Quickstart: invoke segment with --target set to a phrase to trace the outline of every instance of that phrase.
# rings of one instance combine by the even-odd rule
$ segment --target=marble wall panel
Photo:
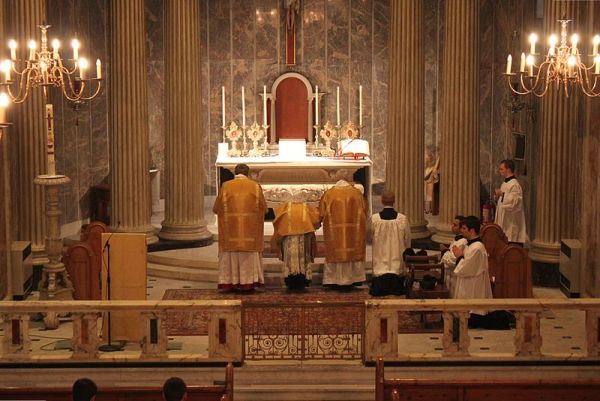
[[[349,0],[329,0],[327,3],[326,13],[327,17],[326,25],[327,49],[327,60],[328,64],[336,64],[347,63],[350,57],[349,29],[350,23]]]
[[[257,17],[253,1],[243,0],[230,0],[232,13],[231,28],[231,37],[232,59],[253,59],[255,51],[254,31],[255,21]]]
[[[372,19],[373,0],[363,0],[361,1],[350,1],[350,49],[351,61],[359,60],[363,61],[371,60],[372,46],[373,17]]]
[[[436,148],[439,139],[438,124],[437,125],[439,104],[438,97],[438,73],[439,71],[438,66],[441,61],[441,54],[439,46],[439,27],[441,23],[439,16],[440,0],[424,0],[424,26],[423,33],[425,73],[424,87],[424,113],[425,111],[424,125],[425,147],[431,149],[430,152]],[[437,151],[429,158],[434,160],[437,156]]]
[[[480,143],[480,167],[479,171],[480,179],[480,197],[487,200],[490,196],[491,190],[490,171],[492,155],[491,148],[491,139],[494,134],[494,119],[492,106],[493,104],[493,94],[494,78],[496,74],[494,59],[494,43],[495,39],[494,20],[494,5],[492,0],[482,0],[480,3],[480,30],[479,34],[480,38],[479,55],[479,121]]]
[[[231,57],[231,19],[230,15],[231,7],[230,1],[226,0],[203,0],[207,2],[208,28],[208,54],[209,60],[229,60]]]
[[[255,27],[254,31],[255,37],[255,55],[256,59],[264,59],[276,61],[278,56],[278,44],[280,24],[279,23],[279,2],[276,0],[263,0],[261,1],[255,0]]]
[[[326,42],[325,38],[326,32],[326,5],[325,0],[305,0],[303,7],[303,35],[304,39],[303,44],[303,60],[306,65],[312,67],[308,70],[315,71],[323,70],[326,53]]]
[[[146,38],[146,57],[148,62],[164,60],[164,0],[145,0],[145,12]]]
[[[373,100],[373,117],[370,123],[372,127],[371,132],[372,159],[374,163],[373,174],[376,183],[385,181],[385,153],[387,129],[388,101],[389,59],[389,29],[390,7],[389,1],[383,0],[374,0],[373,5],[373,43],[372,56],[373,62],[372,91],[371,96]]]

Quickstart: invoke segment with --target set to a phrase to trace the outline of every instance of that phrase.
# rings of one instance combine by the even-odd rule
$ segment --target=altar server
[[[262,189],[258,183],[248,178],[249,168],[246,164],[240,164],[235,167],[235,178],[223,184],[213,207],[213,211],[218,217],[219,251],[219,281],[218,288],[225,291],[238,290],[252,290],[257,287],[264,285],[263,269],[261,256],[264,246],[264,216],[267,211],[267,206],[263,194]]]
[[[500,226],[507,237],[508,242],[523,244],[529,241],[526,231],[526,226],[524,212],[522,187],[514,176],[515,164],[513,160],[502,160],[499,165],[499,173],[503,176],[504,180],[500,188],[495,190],[495,199],[497,203],[495,222]]]
[[[274,209],[276,218],[273,222],[274,232],[271,242],[272,247],[278,249],[280,258],[283,262],[283,275],[286,285],[290,289],[302,289],[310,284],[312,277],[312,272],[310,265],[314,260],[314,256],[316,252],[316,242],[315,231],[320,225],[320,218],[317,208],[298,202],[288,202]]]
[[[381,212],[372,215],[370,225],[370,234],[372,238],[372,252],[373,278],[371,284],[370,294],[375,296],[394,295],[403,295],[406,290],[404,286],[407,270],[403,260],[403,253],[411,247],[411,237],[409,220],[406,216],[397,212],[394,208],[395,194],[390,191],[384,191],[381,197],[383,208]]]
[[[335,186],[326,191],[320,200],[319,212],[323,222],[323,227],[326,246],[326,260],[322,284],[343,290],[350,290],[353,285],[359,285],[366,280],[364,266],[366,247],[366,219],[368,206],[360,190],[351,185],[351,171],[341,170],[335,175],[338,180]]]
[[[454,293],[454,298],[463,299],[485,299],[493,297],[488,269],[488,255],[484,245],[479,236],[480,228],[480,220],[474,216],[467,216],[461,223],[461,230],[462,234],[467,240],[467,245],[464,250],[456,246],[452,250],[456,258],[456,267],[453,274],[456,276],[456,287]],[[472,314],[485,315],[485,311],[471,311]]]
[[[467,245],[467,239],[460,234],[461,228],[461,223],[465,217],[457,214],[454,219],[451,226],[451,230],[455,234],[454,241],[448,246],[441,244],[440,249],[442,257],[440,261],[444,264],[445,270],[445,282],[450,292],[450,297],[453,297],[456,284],[456,278],[453,274],[453,271],[456,265],[456,258],[452,250],[455,246],[463,250]]]

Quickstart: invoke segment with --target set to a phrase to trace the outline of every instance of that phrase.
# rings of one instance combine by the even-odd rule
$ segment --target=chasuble
[[[236,175],[235,179],[225,182],[222,186],[213,208],[213,212],[218,216],[219,252],[262,252],[264,247],[264,216],[267,211],[267,207],[260,184],[242,175]]]
[[[274,248],[278,242],[283,236],[298,235],[314,232],[320,225],[320,218],[318,210],[315,208],[303,203],[288,202],[274,209],[276,218],[273,222],[274,232],[271,243]]]
[[[332,188],[325,192],[320,201],[319,210],[323,220],[323,225],[326,247],[326,262],[331,263],[364,261],[366,248],[366,218],[368,207],[361,191],[344,181],[340,181]]]

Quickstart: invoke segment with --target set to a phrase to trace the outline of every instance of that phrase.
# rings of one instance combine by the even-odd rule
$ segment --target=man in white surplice
[[[518,181],[514,176],[515,164],[513,160],[502,160],[499,165],[499,173],[503,176],[504,180],[500,188],[495,190],[495,199],[497,203],[495,222],[500,226],[507,237],[509,243],[526,244],[529,240],[526,231],[526,227],[523,203],[523,193],[522,188]]]
[[[456,284],[456,278],[453,274],[453,271],[456,265],[456,258],[452,250],[454,247],[465,248],[467,244],[467,239],[462,236],[461,232],[461,223],[465,217],[461,215],[456,215],[450,228],[455,235],[454,241],[448,246],[440,243],[440,249],[442,257],[440,261],[444,264],[445,270],[445,281],[450,293],[450,297],[453,297]]]
[[[467,240],[467,246],[464,250],[456,246],[452,250],[456,258],[456,267],[453,274],[456,276],[456,285],[454,293],[454,298],[461,299],[484,299],[493,298],[488,268],[488,255],[484,245],[479,236],[480,228],[480,220],[474,216],[467,216],[461,223],[461,233]],[[472,314],[480,315],[484,315],[486,311],[471,311]]]
[[[400,294],[403,290],[398,288],[398,277],[406,276],[406,267],[403,260],[403,252],[411,246],[410,224],[408,218],[394,209],[395,195],[392,191],[384,191],[381,197],[383,208],[381,212],[372,215],[369,227],[369,233],[372,239],[372,255],[373,275],[371,295],[379,295]],[[378,291],[373,292],[377,287]]]

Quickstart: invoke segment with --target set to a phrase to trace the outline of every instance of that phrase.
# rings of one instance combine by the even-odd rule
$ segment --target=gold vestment
[[[235,252],[239,251],[254,252],[262,252],[264,247],[264,216],[267,210],[267,206],[263,194],[262,189],[258,183],[243,176],[237,176],[232,180],[228,181],[223,184],[213,207],[213,212],[218,215],[219,250],[223,252]]]
[[[278,245],[278,241],[285,236],[306,234],[314,231],[320,226],[320,218],[318,210],[316,208],[303,203],[287,202],[274,210],[276,216],[273,222],[274,232],[271,242],[271,246],[275,249]]]
[[[337,185],[324,193],[319,205],[319,211],[323,221],[323,226],[326,248],[326,262],[331,263],[364,261],[366,248],[366,226],[367,204],[361,192],[357,189],[350,185]]]

